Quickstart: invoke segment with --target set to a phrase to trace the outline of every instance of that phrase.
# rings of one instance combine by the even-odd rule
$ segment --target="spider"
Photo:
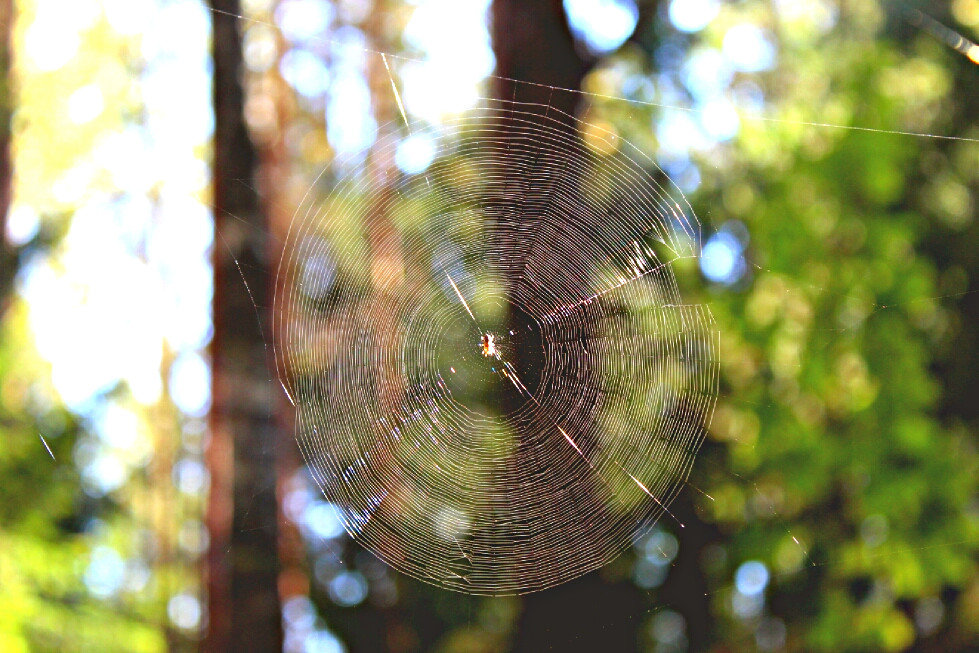
[[[495,343],[495,337],[489,333],[484,333],[481,338],[481,346],[483,357],[489,357],[493,356],[498,357],[499,353]]]

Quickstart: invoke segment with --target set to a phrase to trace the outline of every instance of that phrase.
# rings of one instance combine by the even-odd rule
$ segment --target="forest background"
[[[965,650],[979,645],[977,453],[979,340],[979,126],[979,0],[891,3],[868,0],[662,1],[254,0],[205,4],[192,0],[6,0],[0,4],[2,87],[0,306],[0,650],[226,650],[238,639],[293,651],[717,650]],[[687,528],[665,520],[610,566],[559,588],[527,597],[481,598],[445,593],[391,571],[352,542],[301,463],[274,373],[264,359],[271,337],[268,297],[284,229],[314,177],[341,160],[361,160],[360,174],[370,174],[371,152],[393,115],[391,83],[402,90],[408,118],[432,125],[502,91],[496,75],[558,87],[542,98],[612,130],[652,156],[685,193],[703,224],[704,258],[678,272],[685,299],[710,306],[721,334],[720,398],[689,484],[672,509]],[[433,163],[430,140],[400,132],[396,174],[415,175]],[[542,88],[508,81],[526,101]],[[252,577],[241,570],[242,551],[249,552]],[[391,54],[390,77],[378,53]]]

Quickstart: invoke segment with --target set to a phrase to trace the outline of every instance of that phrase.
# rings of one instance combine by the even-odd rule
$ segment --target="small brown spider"
[[[486,333],[481,336],[481,345],[482,353],[484,357],[498,356],[498,351],[496,347],[494,335]]]

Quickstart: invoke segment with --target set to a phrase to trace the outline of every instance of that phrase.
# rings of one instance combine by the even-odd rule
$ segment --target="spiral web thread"
[[[480,108],[436,128],[437,158],[423,174],[390,176],[375,171],[393,158],[396,139],[382,139],[371,154],[374,169],[339,180],[322,203],[308,197],[290,226],[278,272],[276,358],[282,384],[296,408],[297,439],[313,475],[353,538],[393,567],[413,577],[452,590],[485,595],[520,594],[554,586],[607,564],[664,515],[688,476],[716,399],[718,335],[707,307],[682,304],[671,265],[699,253],[699,224],[682,194],[645,154],[612,134],[543,105],[485,99]]]

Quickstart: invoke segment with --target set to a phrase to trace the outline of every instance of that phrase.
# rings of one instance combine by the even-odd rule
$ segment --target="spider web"
[[[289,228],[280,265],[276,299],[276,359],[282,384],[296,408],[297,439],[313,475],[353,538],[396,569],[439,587],[481,595],[521,594],[557,585],[607,564],[664,516],[688,476],[716,400],[718,335],[707,307],[683,304],[671,266],[699,254],[699,223],[681,192],[649,158],[623,139],[546,105],[484,99],[478,109],[427,130],[436,144],[436,158],[423,174],[391,176],[396,139],[381,139],[366,169],[338,180],[323,203],[309,195]]]

